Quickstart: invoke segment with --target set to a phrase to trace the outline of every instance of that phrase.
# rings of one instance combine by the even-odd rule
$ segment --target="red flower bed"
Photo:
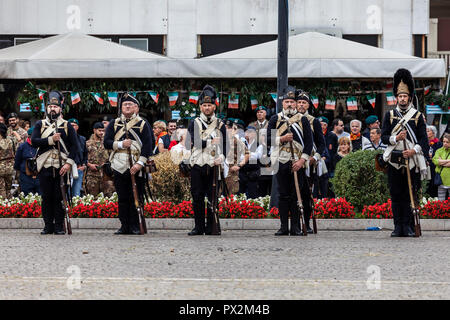
[[[450,218],[450,202],[447,198],[447,200],[441,201],[435,201],[429,202],[422,207],[420,208],[420,212],[421,216],[425,218],[440,219],[446,219]]]
[[[336,198],[338,199],[333,198],[329,199],[327,198],[315,201],[314,211],[315,209],[316,218],[321,219],[333,219],[351,218],[355,217],[354,207],[348,202],[343,198]]]
[[[393,217],[391,202],[390,198],[387,203],[380,204],[376,203],[375,205],[365,206],[364,207],[362,213],[362,218],[375,219],[392,219]]]
[[[257,219],[266,218],[268,215],[264,208],[258,205],[251,201],[245,200],[238,202],[234,200],[234,196],[232,194],[229,198],[225,198],[220,201],[219,206],[219,217],[224,218],[228,218],[253,219]]]
[[[41,206],[35,200],[33,203],[19,204],[15,204],[11,206],[0,206],[0,217],[7,218],[36,218],[41,217]]]
[[[103,204],[93,202],[89,205],[80,204],[72,208],[70,213],[71,217],[76,218],[114,218],[118,217],[118,204],[114,202],[107,202]]]

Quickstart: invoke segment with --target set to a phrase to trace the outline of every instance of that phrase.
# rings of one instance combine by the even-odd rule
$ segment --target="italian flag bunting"
[[[71,97],[72,105],[74,105],[80,102],[81,100],[80,96],[78,92],[71,92]]]
[[[357,102],[355,97],[349,97],[347,100],[347,107],[348,111],[357,111],[358,109]]]
[[[117,101],[118,93],[116,92],[108,92],[108,98],[109,102],[112,107],[117,107]]]
[[[315,109],[317,109],[319,106],[319,100],[317,96],[315,96],[311,95],[311,100]]]
[[[104,102],[102,98],[101,99],[101,95],[100,93],[92,92],[91,93],[94,97],[95,99],[98,103],[103,105]]]
[[[368,95],[367,98],[372,107],[375,108],[376,100],[376,96],[374,95]]]
[[[38,89],[39,99],[42,100],[43,100],[44,96],[44,94],[47,92],[44,90]]]
[[[229,95],[229,99],[228,108],[231,109],[238,109],[239,107],[239,96],[237,93],[233,99],[231,95]]]
[[[177,93],[179,92],[173,91],[172,92],[168,92],[169,105],[171,106],[171,107],[175,105],[178,99],[179,94]]]
[[[428,95],[430,93],[431,85],[430,86],[426,86],[424,89],[424,95]]]
[[[328,99],[326,101],[325,110],[335,110],[336,100]]]
[[[148,91],[148,93],[154,101],[157,105],[158,104],[159,98],[159,94],[157,92],[153,91]]]
[[[277,102],[277,93],[269,93],[269,94],[275,102],[276,104]]]
[[[387,104],[391,106],[396,104],[395,98],[393,94],[394,93],[388,92],[386,93],[387,103]]]
[[[258,106],[258,100],[255,98],[257,97],[251,96],[250,97],[251,106],[252,110],[255,110]]]
[[[216,106],[219,107],[220,103],[219,98],[218,96],[215,101]]]
[[[190,92],[189,95],[189,102],[195,104],[199,103],[198,102],[199,97],[199,93],[197,92]]]

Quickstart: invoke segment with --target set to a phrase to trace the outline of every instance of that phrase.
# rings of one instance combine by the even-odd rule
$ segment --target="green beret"
[[[368,116],[365,121],[367,125],[369,125],[375,123],[377,120],[378,122],[378,117],[375,115],[370,115],[372,116]]]
[[[267,108],[264,106],[259,106],[255,109],[255,113],[256,112],[260,110],[263,110],[267,112]]]
[[[322,116],[318,117],[318,118],[320,122],[325,122],[327,125],[329,122],[328,118],[324,116]]]
[[[75,124],[79,125],[79,123],[77,119],[73,118],[72,118],[68,120],[68,123],[77,123]]]

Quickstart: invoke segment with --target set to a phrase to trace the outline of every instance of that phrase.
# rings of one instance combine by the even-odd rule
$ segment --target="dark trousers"
[[[201,232],[209,232],[211,231],[213,215],[212,217],[212,209],[208,204],[207,211],[207,224],[205,229],[205,203],[204,198],[207,197],[209,204],[212,200],[213,192],[213,170],[214,168],[207,165],[201,167],[198,165],[194,165],[191,170],[191,192],[193,200],[194,219],[195,223],[195,229]]]
[[[284,231],[288,230],[288,225],[289,211],[291,215],[291,230],[300,231],[299,227],[300,223],[299,216],[299,212],[297,204],[297,198],[294,179],[294,174],[291,170],[291,163],[290,161],[284,164],[280,163],[279,165],[279,169],[276,175],[279,197],[278,207],[280,216],[281,228]],[[297,172],[300,190],[302,189],[304,178],[304,170],[300,170]],[[306,204],[304,200],[302,204]]]
[[[310,228],[310,220],[313,208],[312,206],[311,193],[310,187],[308,183],[308,181],[306,181],[306,174],[305,176],[305,182],[303,186],[300,191],[301,194],[304,211],[305,222],[306,226]]]
[[[272,181],[273,177],[272,175],[260,175],[257,182],[258,184],[258,193],[259,197],[264,197],[271,194]]]
[[[62,204],[62,197],[60,185],[60,180],[59,169],[49,168],[42,168],[38,176],[40,184],[40,188],[42,197],[42,214],[46,229],[59,231],[63,231],[64,215],[64,210]]]
[[[41,194],[40,190],[40,186],[39,179],[37,178],[33,179],[33,177],[29,176],[28,176],[24,173],[21,172],[19,178],[20,190],[26,195],[30,193],[36,194],[35,193]]]
[[[315,178],[315,180],[313,192],[315,198],[320,199],[327,198],[328,194],[328,183],[329,177],[328,179],[328,174],[323,174],[322,176]]]
[[[139,222],[138,213],[134,202],[134,198],[130,172],[129,169],[122,174],[114,170],[114,184],[118,197],[118,201],[119,219],[122,225],[122,229],[127,232],[128,231],[134,231],[139,230]],[[139,198],[141,202],[143,198],[144,186],[144,177],[139,177],[136,173],[135,178]]]
[[[388,181],[392,204],[392,208],[394,224],[396,226],[408,225],[411,226],[414,222],[412,213],[408,182],[406,168],[402,168],[399,170],[395,169],[393,166],[389,165],[388,170]],[[411,171],[410,169],[413,191],[413,195],[416,195],[420,184],[420,177],[419,173],[415,173],[415,169],[414,167]]]
[[[239,189],[238,193],[245,193],[248,199],[253,199],[258,197],[258,183],[259,169],[250,171],[251,170],[242,170],[246,168],[245,167],[240,170],[239,171]]]

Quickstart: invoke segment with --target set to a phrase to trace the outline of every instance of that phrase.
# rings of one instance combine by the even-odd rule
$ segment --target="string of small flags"
[[[81,91],[77,92],[67,91],[62,91],[62,93],[70,93],[72,105],[75,105],[81,102],[81,98],[80,93],[89,93],[99,104],[103,105],[104,101],[100,92],[85,92]],[[391,106],[396,104],[396,99],[391,91],[375,91],[371,94],[366,94],[365,96],[372,107],[375,108],[376,102],[376,93],[385,93],[387,105]],[[240,95],[236,93],[234,94],[228,94],[228,109],[239,109],[239,103]],[[128,93],[136,97],[137,93],[147,93],[157,105],[159,101],[160,94],[155,91],[128,91]],[[354,96],[347,96],[346,104],[348,111],[354,111],[358,110],[357,98]],[[170,106],[172,107],[176,105],[179,99],[179,91],[168,91],[167,94]],[[201,91],[190,91],[188,94],[188,102],[197,105]],[[112,107],[117,107],[117,103],[118,91],[114,92],[107,92],[107,96],[109,103]],[[325,110],[335,110],[336,106],[336,98],[326,98],[325,105]],[[252,95],[250,97],[250,102],[252,110],[254,110],[258,107],[259,103],[258,99]],[[319,97],[312,95],[310,97],[313,105],[316,110],[319,106]],[[38,89],[39,99],[43,100],[46,90]],[[269,93],[275,103],[277,102],[277,93]],[[425,96],[430,92],[431,86],[423,88]],[[215,103],[218,107],[221,104],[218,96],[215,101]],[[389,83],[387,89],[389,89]]]

